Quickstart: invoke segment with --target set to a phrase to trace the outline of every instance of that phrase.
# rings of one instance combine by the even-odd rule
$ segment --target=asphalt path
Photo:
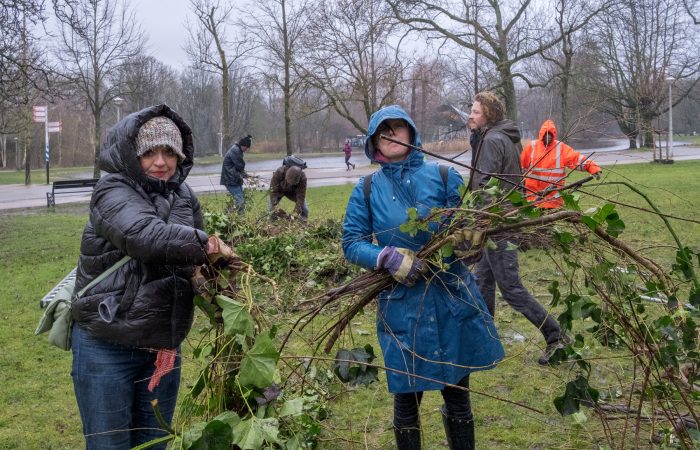
[[[355,184],[360,177],[376,170],[379,166],[370,164],[362,152],[355,152],[351,161],[357,165],[354,170],[346,171],[343,154],[336,156],[321,156],[317,157],[302,155],[309,166],[306,171],[309,187],[334,185]],[[0,185],[0,210],[9,211],[40,207],[47,207],[46,193],[51,191],[51,187],[45,184],[19,185]],[[627,140],[616,140],[608,143],[607,147],[579,150],[584,154],[590,155],[591,159],[601,166],[614,166],[620,164],[642,163],[653,161],[653,153],[648,151],[626,150]],[[200,193],[225,192],[225,188],[219,184],[220,164],[195,166],[186,180],[194,191]],[[247,173],[256,177],[263,186],[268,186],[273,171],[280,165],[280,159],[262,161],[251,161],[246,164]],[[673,148],[673,159],[676,161],[700,159],[700,147],[689,146],[679,141]],[[90,193],[84,194],[61,194],[56,200],[58,204],[89,201]],[[471,156],[469,151],[457,158],[458,162],[468,164]],[[456,164],[439,161],[444,164],[451,165],[464,175],[468,173],[467,169]],[[83,178],[90,178],[93,174],[84,174]],[[428,155],[428,160],[438,160]],[[80,178],[81,173],[75,177]],[[447,157],[457,156],[454,154]]]

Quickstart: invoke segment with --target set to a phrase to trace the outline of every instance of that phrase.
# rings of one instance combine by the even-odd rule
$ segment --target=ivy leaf
[[[355,348],[351,350],[342,349],[337,352],[333,366],[333,371],[340,380],[351,385],[368,385],[378,380],[378,369],[370,365],[375,358],[373,348],[369,344],[362,348]]]
[[[577,193],[560,192],[562,199],[563,197],[564,203],[566,208],[571,210],[580,211],[579,200],[580,195]]]
[[[273,443],[279,443],[278,437],[279,431],[279,424],[276,418],[259,419],[253,417],[249,419],[242,421],[233,428],[234,443],[243,450],[249,450],[261,448],[264,442]]]
[[[588,380],[579,374],[575,379],[567,383],[564,395],[555,398],[553,402],[556,408],[563,417],[578,412],[581,405],[587,406],[591,406],[598,401],[599,395],[598,391],[594,389],[588,384]]]
[[[209,319],[212,324],[216,323],[215,322],[215,318],[216,306],[211,303],[205,299],[200,295],[196,295],[193,300],[194,305],[200,308],[206,315]]]
[[[212,420],[217,420],[229,425],[232,428],[236,426],[241,420],[239,416],[235,412],[231,411],[224,411]]]
[[[595,231],[595,230],[598,225],[598,223],[592,218],[588,216],[581,216],[581,220],[587,227],[593,231]]]
[[[279,417],[294,416],[303,414],[304,399],[300,397],[296,398],[285,401],[280,409],[279,413]]]
[[[507,198],[511,203],[512,205],[517,206],[521,206],[525,204],[526,202],[525,198],[522,193],[516,190],[510,193]]]
[[[183,437],[183,446],[189,450],[226,450],[230,449],[232,442],[232,433],[231,426],[219,420],[213,420],[205,424],[196,424],[189,429]]]
[[[233,336],[238,334],[252,337],[254,333],[254,319],[243,305],[223,295],[216,296],[217,303],[222,309],[222,315],[224,323],[224,330],[226,334]]]
[[[439,251],[440,255],[442,258],[446,258],[450,257],[454,254],[454,250],[453,245],[448,243],[442,247],[441,247]]]
[[[272,383],[279,355],[269,336],[265,335],[258,335],[252,348],[246,354],[241,363],[238,378],[241,385],[246,386],[254,386],[263,389]]]

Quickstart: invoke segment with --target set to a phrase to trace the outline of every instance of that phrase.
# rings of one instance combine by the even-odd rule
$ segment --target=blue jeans
[[[244,197],[243,190],[242,186],[235,186],[227,185],[226,187],[229,192],[232,196],[234,201],[236,210],[239,212],[243,212],[244,208]]]
[[[81,417],[86,443],[86,449],[113,450],[130,449],[138,445],[166,435],[156,418],[150,402],[157,398],[159,408],[165,420],[170,422],[175,409],[180,379],[181,357],[178,353],[175,363],[175,369],[161,379],[159,384],[152,393],[146,389],[155,368],[156,352],[111,344],[93,337],[74,322],[72,334],[72,374],[76,398]],[[148,448],[165,449],[166,443]]]

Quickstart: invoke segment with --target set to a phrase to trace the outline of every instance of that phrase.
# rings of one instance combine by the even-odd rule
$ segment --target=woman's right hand
[[[209,264],[215,264],[220,266],[227,265],[232,267],[239,263],[240,259],[226,243],[217,236],[213,235],[208,238],[206,251]]]
[[[380,253],[378,259],[378,266],[387,269],[394,279],[400,283],[410,287],[413,286],[418,279],[429,267],[415,255],[415,252],[404,248],[398,248],[391,246],[387,246]]]

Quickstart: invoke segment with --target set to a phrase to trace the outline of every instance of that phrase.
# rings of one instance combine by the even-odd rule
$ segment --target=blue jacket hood
[[[403,119],[408,123],[411,129],[413,138],[411,144],[417,147],[422,147],[420,137],[416,126],[410,116],[405,112],[403,108],[397,105],[391,105],[380,109],[371,115],[367,131],[367,138],[365,141],[365,153],[368,159],[375,161],[374,155],[375,149],[371,141],[371,137],[375,134],[378,127],[384,120],[391,119]]]

